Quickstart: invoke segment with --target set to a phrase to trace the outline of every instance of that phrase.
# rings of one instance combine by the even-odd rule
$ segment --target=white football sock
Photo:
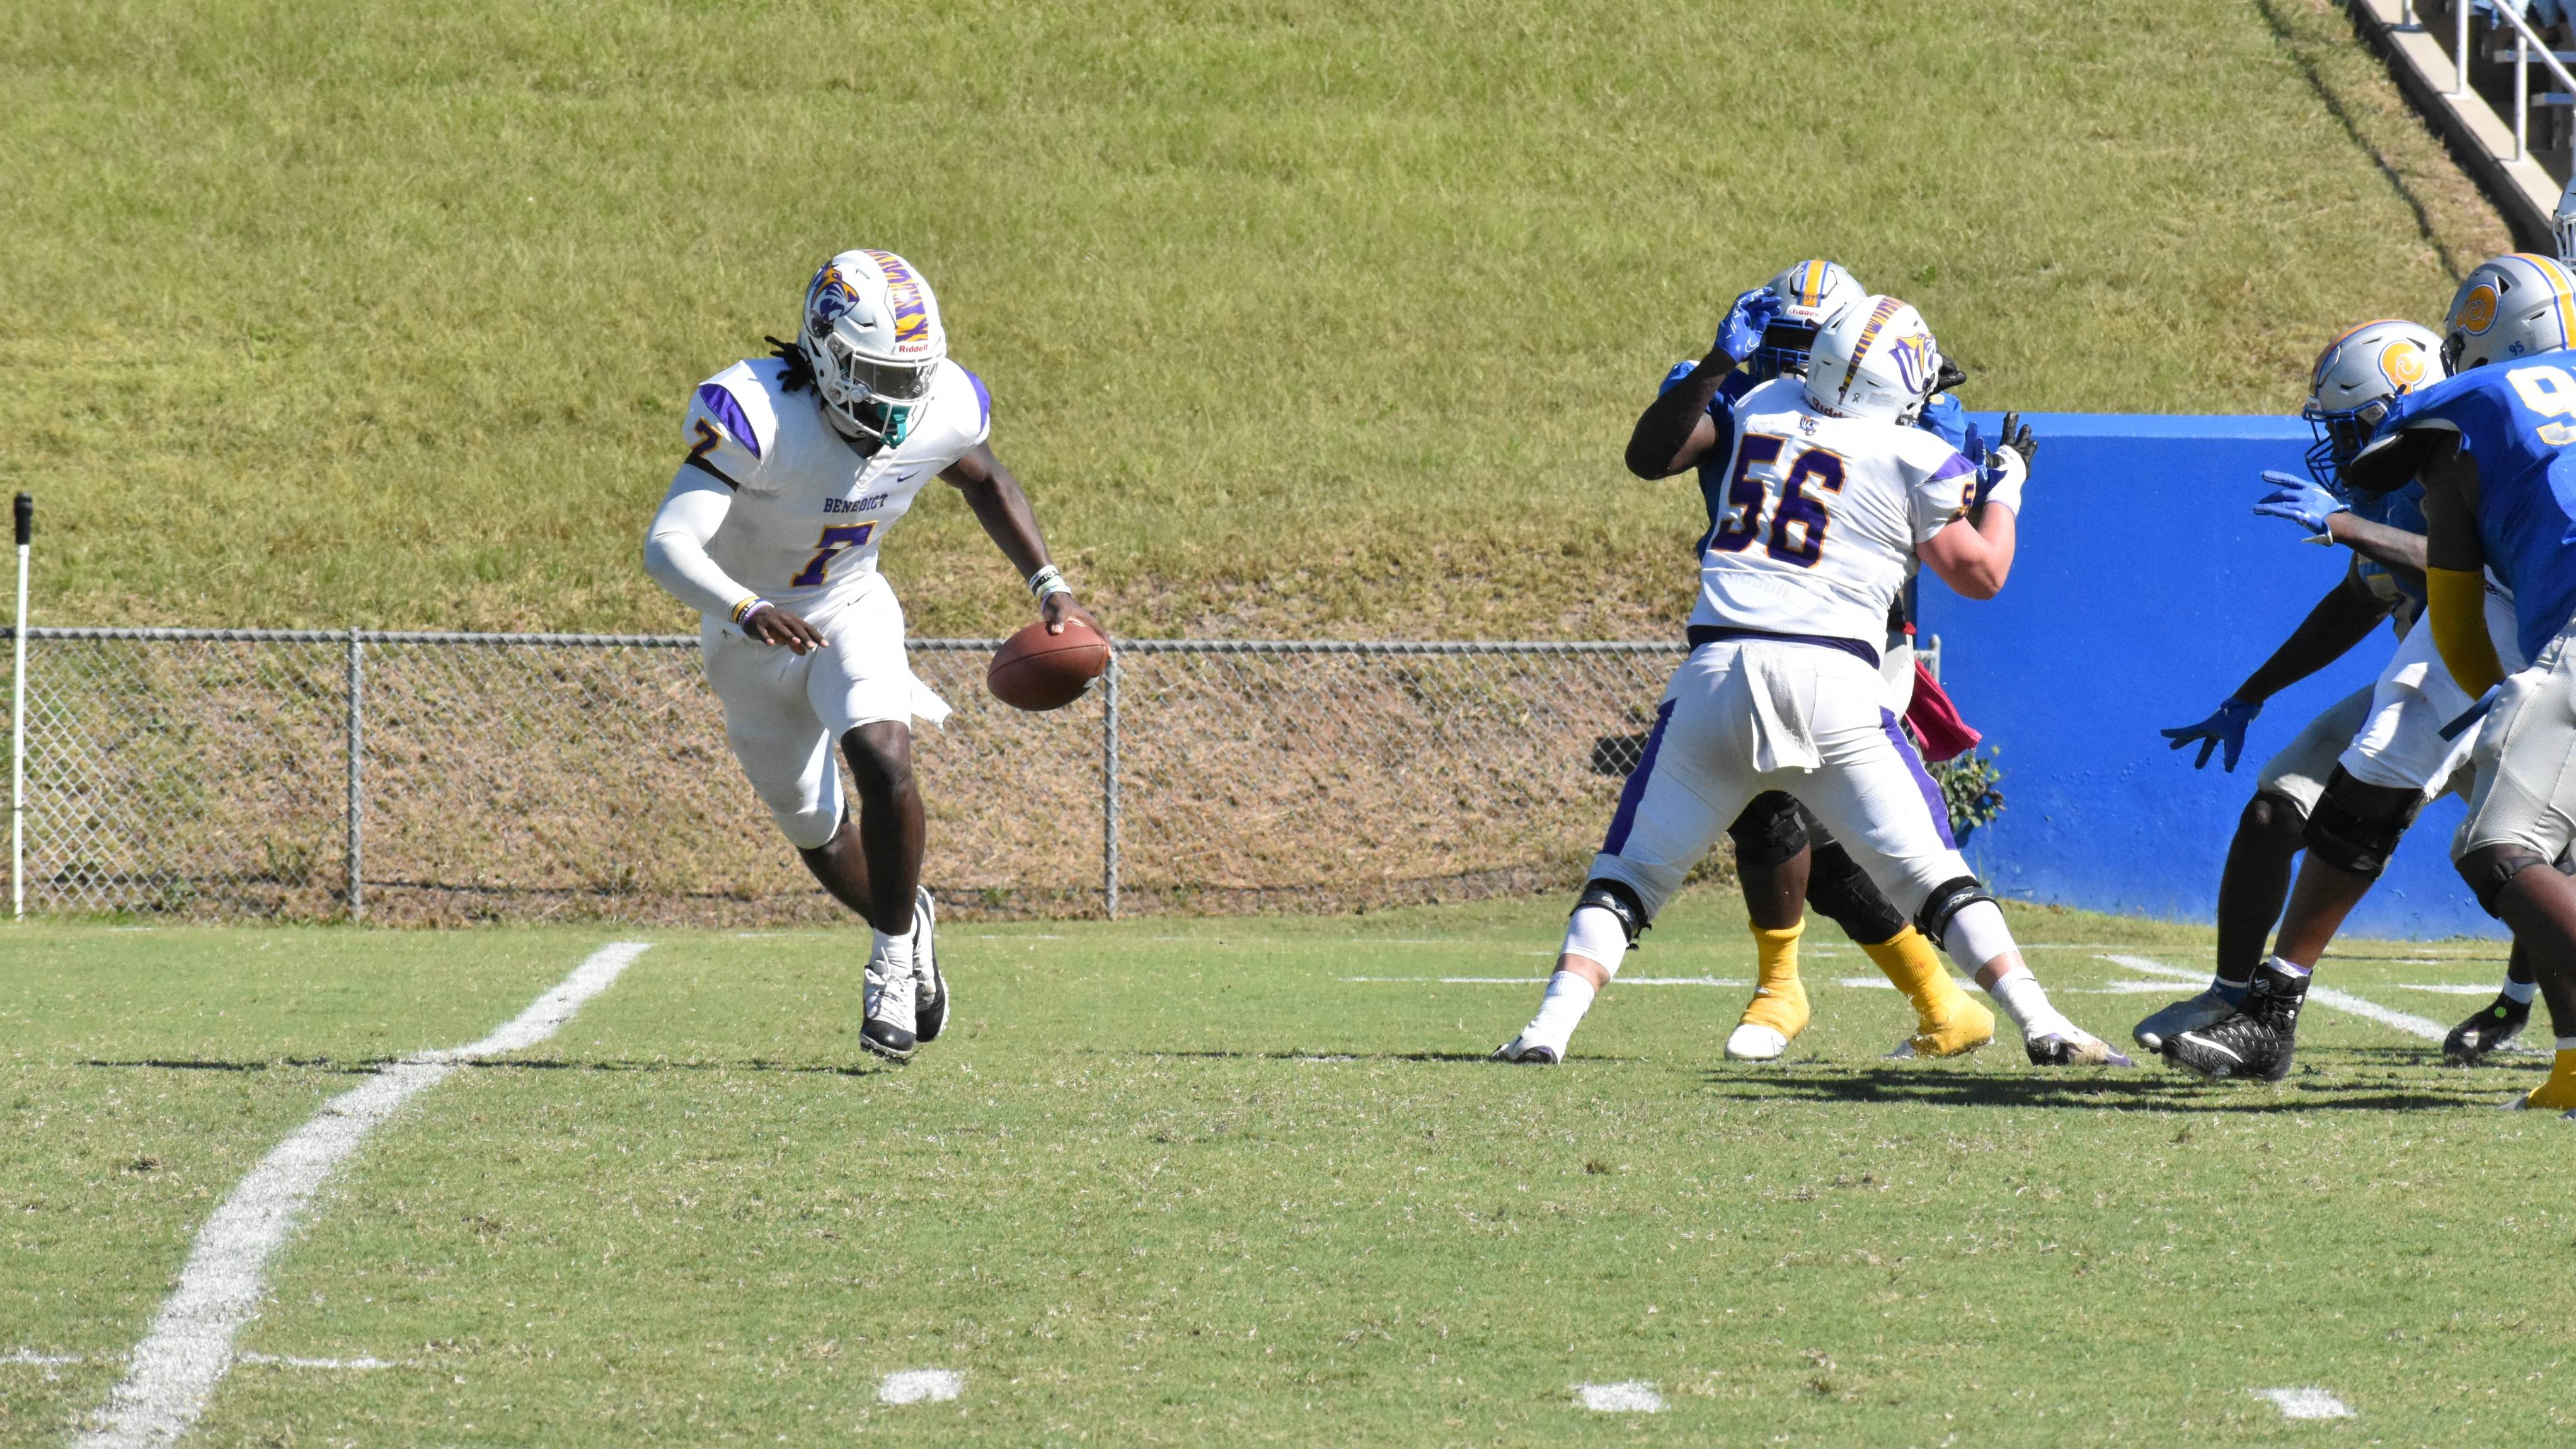
[[[2520,982],[2507,978],[2502,985],[2501,993],[2504,998],[2520,1004],[2529,1005],[2534,1001],[2537,991],[2537,982]]]
[[[2304,978],[2312,975],[2312,968],[2298,964],[2278,955],[2269,958],[2269,963],[2274,969],[2295,978]]]
[[[1624,927],[1614,913],[1600,906],[1584,906],[1573,912],[1569,920],[1560,954],[1576,956],[1593,962],[1614,977],[1630,947]]]
[[[913,969],[914,932],[908,932],[898,936],[879,931],[874,933],[872,959],[884,963],[889,972],[910,973]]]
[[[2014,966],[1987,988],[1988,992],[2020,1028],[2026,1038],[2031,1039],[2054,1035],[2074,1035],[2079,1030],[2052,1006],[2036,977],[2024,966]]]
[[[1587,978],[1573,972],[1558,970],[1551,976],[1539,1011],[1520,1035],[1525,1044],[1550,1046],[1562,1058],[1572,1035],[1597,995],[1597,990]]]
[[[2003,958],[2018,958],[2018,950],[1999,907],[1992,901],[1979,900],[1961,907],[1946,927],[1941,945],[1954,961],[1972,975],[1981,971],[1990,963]]]

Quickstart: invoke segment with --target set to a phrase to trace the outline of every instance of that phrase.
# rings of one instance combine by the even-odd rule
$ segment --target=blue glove
[[[2191,726],[2165,729],[2159,732],[2171,741],[2170,749],[2181,750],[2196,741],[2202,745],[2193,768],[2205,768],[2214,751],[2224,746],[2223,769],[2233,773],[2241,756],[2246,728],[2259,713],[2262,705],[2230,697],[2207,719]]]
[[[1759,346],[1767,328],[1779,315],[1779,300],[1766,285],[1748,290],[1738,296],[1718,328],[1716,344],[1727,356],[1741,362]]]
[[[2254,506],[2254,513],[2283,518],[2300,524],[2312,535],[2325,535],[2328,517],[2335,513],[2349,511],[2349,504],[2330,490],[2307,478],[2279,471],[2267,470],[2262,475],[2263,482],[2274,485],[2274,490]]]

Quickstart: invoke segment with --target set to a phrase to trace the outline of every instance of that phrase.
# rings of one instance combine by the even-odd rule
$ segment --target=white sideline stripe
[[[2488,996],[2496,992],[2496,987],[2490,984],[2444,983],[2396,983],[2394,989],[2443,994],[2477,996]]]
[[[412,1097],[443,1080],[465,1061],[520,1050],[547,1039],[649,947],[649,943],[621,942],[601,948],[513,1020],[471,1045],[408,1054],[358,1087],[335,1098],[260,1161],[200,1229],[177,1285],[89,1430],[74,1441],[78,1449],[126,1449],[175,1443],[201,1416],[213,1391],[233,1364],[235,1335],[256,1312],[265,1293],[264,1268],[304,1213],[322,1182],[376,1127]]]
[[[956,1400],[962,1392],[963,1376],[960,1372],[938,1369],[916,1369],[898,1371],[887,1374],[878,1388],[879,1402],[890,1405],[906,1405],[924,1402],[943,1402]]]
[[[2305,998],[2308,1002],[2359,1016],[2417,1037],[2437,1042],[2445,1041],[2449,1029],[2426,1018],[2393,1010],[2345,992],[2312,983]],[[2098,958],[2131,969],[2179,980],[2207,980],[2203,972],[2171,966],[2148,958],[2129,955],[2106,955]]]
[[[1666,1408],[1665,1401],[1655,1383],[1640,1380],[1603,1384],[1582,1384],[1575,1386],[1575,1395],[1585,1408],[1594,1412],[1660,1413]]]
[[[2357,1417],[2355,1411],[2326,1389],[2313,1387],[2250,1390],[2255,1396],[2269,1400],[2277,1407],[2286,1419],[2307,1420]]]

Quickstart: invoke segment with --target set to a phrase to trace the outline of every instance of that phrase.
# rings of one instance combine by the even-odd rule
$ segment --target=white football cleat
[[[2087,1032],[2071,1028],[2029,1038],[2025,1042],[2027,1055],[2033,1065],[2042,1067],[2091,1066],[2134,1067],[2133,1060]]]
[[[884,960],[872,954],[865,971],[865,1014],[861,1030],[861,1043],[866,1049],[896,1062],[907,1061],[917,1048],[916,1005],[917,978],[911,970],[889,971]]]
[[[1556,1065],[1562,1062],[1562,1053],[1557,1047],[1530,1041],[1526,1032],[1498,1048],[1491,1055],[1491,1059],[1511,1063],[1537,1065]]]
[[[928,1043],[940,1035],[949,1013],[950,997],[935,959],[936,912],[934,899],[926,887],[917,887],[912,942],[915,984],[915,1031],[917,1043]]]
[[[2188,1032],[2207,1028],[2236,1013],[2239,1004],[2230,1001],[2213,985],[2190,997],[2173,1002],[2137,1023],[2132,1032],[2134,1041],[2149,1052],[2161,1052],[2165,1042]]]
[[[1745,1021],[1734,1028],[1725,1044],[1724,1053],[1728,1060],[1754,1062],[1776,1061],[1785,1054],[1789,1039],[1774,1027]]]

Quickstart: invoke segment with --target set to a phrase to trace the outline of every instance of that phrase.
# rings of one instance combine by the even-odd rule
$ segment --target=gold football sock
[[[2562,1047],[2556,1051],[2553,1070],[2549,1078],[2527,1095],[2521,1106],[2529,1109],[2576,1110],[2576,1048]]]
[[[1916,1055],[1926,1057],[1951,1057],[1971,1051],[1992,1041],[1995,1022],[1992,1012],[1969,996],[1951,978],[1928,940],[1910,925],[1888,941],[1862,948],[1915,1008],[1918,1029],[1909,1040]]]
[[[1804,921],[1779,931],[1752,927],[1757,949],[1758,975],[1754,997],[1742,1014],[1741,1022],[1771,1027],[1787,1039],[1795,1039],[1810,1021],[1810,1010],[1798,970],[1798,942],[1804,928]]]

